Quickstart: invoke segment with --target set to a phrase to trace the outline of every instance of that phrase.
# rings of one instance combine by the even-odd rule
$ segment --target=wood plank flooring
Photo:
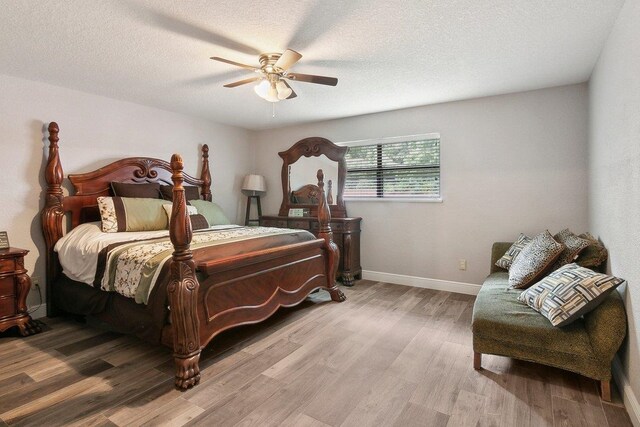
[[[171,350],[63,318],[44,319],[48,330],[38,335],[22,339],[9,332],[0,336],[0,425],[140,426],[144,425],[299,426],[632,426],[622,405],[601,403],[595,381],[556,369],[496,356],[483,356],[483,371],[473,371],[470,323],[474,297],[465,295],[360,280],[354,288],[343,289],[349,299],[343,304],[332,303],[325,292],[317,293],[297,307],[282,310],[262,324],[236,328],[217,337],[202,355],[202,384],[184,393],[173,389]]]

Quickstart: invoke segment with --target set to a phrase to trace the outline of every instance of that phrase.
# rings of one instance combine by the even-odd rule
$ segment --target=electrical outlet
[[[466,259],[459,259],[459,270],[466,270],[467,268],[467,263]]]
[[[39,287],[39,277],[37,276],[32,276],[31,279],[32,288],[36,288]]]

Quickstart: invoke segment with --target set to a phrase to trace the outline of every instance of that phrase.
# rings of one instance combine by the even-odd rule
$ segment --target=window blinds
[[[354,146],[350,148],[346,156],[347,174],[344,196],[350,198],[436,198],[440,197],[440,138],[427,139]]]

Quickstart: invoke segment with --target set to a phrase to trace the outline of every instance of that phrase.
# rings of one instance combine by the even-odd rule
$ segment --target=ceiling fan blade
[[[285,80],[281,80],[287,87],[288,88],[292,90],[291,95],[290,95],[285,99],[292,99],[296,97],[297,97],[297,95],[293,89],[291,87]]]
[[[259,68],[244,64],[233,61],[219,57],[211,57],[210,59],[225,63],[243,68],[253,70],[258,70]]]
[[[261,77],[254,77],[246,79],[227,84],[224,85],[224,87],[231,88],[250,83],[257,81],[261,79]]]
[[[312,75],[296,73],[287,73],[285,77],[291,80],[306,82],[325,85],[336,86],[338,82],[338,78],[331,77]]]
[[[280,57],[273,66],[283,70],[287,70],[302,58],[302,55],[299,53],[288,48]]]

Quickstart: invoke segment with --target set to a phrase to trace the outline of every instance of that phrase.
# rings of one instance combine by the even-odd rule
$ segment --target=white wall
[[[441,133],[441,158],[443,203],[347,202],[349,216],[362,216],[362,265],[365,270],[477,284],[488,274],[492,241],[515,239],[519,232],[536,233],[548,228],[553,234],[566,226],[579,233],[587,230],[587,86],[582,84],[542,90],[407,109],[264,131],[255,134],[256,172],[265,175],[269,189],[263,201],[263,212],[276,215],[281,201],[280,176],[281,160],[277,153],[304,137],[322,136],[335,142],[436,132]],[[460,257],[468,261],[468,271],[457,270]]]
[[[249,131],[169,112],[49,85],[0,75],[0,170],[2,174],[0,221],[0,230],[8,232],[11,245],[31,250],[25,261],[27,269],[44,284],[45,267],[44,244],[40,226],[39,212],[43,204],[44,179],[43,170],[48,142],[44,140],[46,126],[51,121],[57,121],[60,127],[60,155],[65,174],[89,171],[121,157],[142,156],[156,157],[169,160],[172,153],[179,152],[185,160],[185,171],[196,176],[200,174],[200,146],[209,143],[213,197],[231,219],[238,219],[241,199],[240,187],[242,177],[251,170],[252,158]],[[28,301],[29,306],[37,304],[39,300],[35,292],[31,292]]]
[[[589,85],[590,105],[589,172],[590,176],[589,207],[591,229],[600,237],[609,250],[610,259],[609,266],[612,273],[628,280],[628,285],[621,291],[625,298],[629,324],[627,341],[623,348],[621,358],[624,372],[634,396],[640,398],[640,140],[640,25],[640,0],[627,0],[612,31],[596,66]],[[634,410],[637,418],[640,414],[637,399],[629,406],[628,389],[624,400],[630,413]]]

